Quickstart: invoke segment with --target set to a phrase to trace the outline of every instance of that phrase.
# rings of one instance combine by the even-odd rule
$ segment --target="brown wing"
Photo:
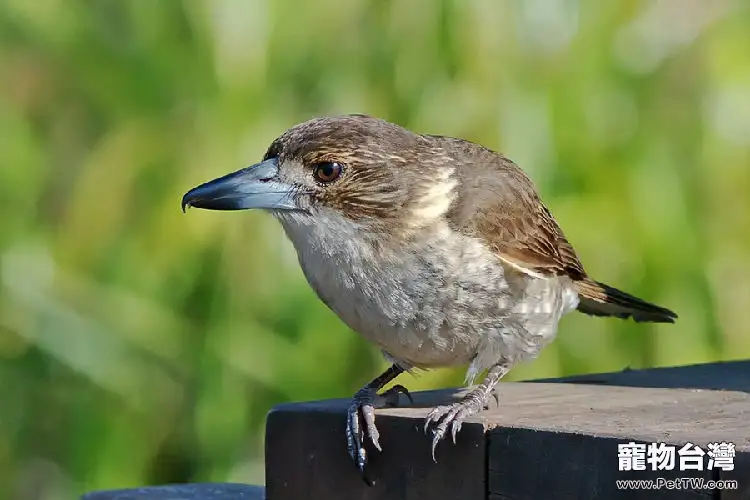
[[[502,260],[526,272],[544,275],[567,275],[576,280],[584,279],[586,274],[575,252],[555,220],[539,198],[531,181],[513,162],[498,154],[469,143],[470,160],[468,164],[459,168],[456,173],[460,179],[458,199],[449,216],[455,228],[485,241]]]
[[[460,141],[453,146],[462,149],[468,161],[456,170],[460,180],[458,198],[447,217],[454,229],[481,239],[505,262],[523,272],[544,276],[569,276],[580,298],[578,309],[587,314],[601,316],[631,317],[637,321],[674,322],[677,316],[670,310],[653,304],[604,284],[591,280],[587,275],[575,252],[549,211],[540,200],[530,179],[510,160],[474,144]]]

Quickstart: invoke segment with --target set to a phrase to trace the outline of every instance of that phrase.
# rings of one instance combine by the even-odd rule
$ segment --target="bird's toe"
[[[375,423],[375,418],[374,407],[368,404],[360,407],[367,433],[372,443],[378,451],[383,451],[379,443],[379,432]]]
[[[457,435],[460,430],[462,426],[463,420],[457,418],[452,421],[451,428],[452,440],[455,446],[457,439]]]
[[[409,391],[401,385],[396,385],[381,394],[371,387],[366,387],[357,392],[353,398],[347,412],[347,424],[346,428],[347,444],[349,455],[363,473],[368,461],[368,456],[364,445],[365,434],[377,450],[382,451],[379,439],[380,435],[376,424],[375,409],[387,406],[398,406],[399,394],[404,394],[409,400],[413,401]]]
[[[347,414],[346,436],[347,438],[347,449],[350,456],[362,472],[367,462],[366,450],[363,445],[363,432],[360,424],[359,415],[359,406],[354,403],[349,408]]]
[[[458,433],[461,429],[465,419],[483,410],[487,405],[487,401],[490,397],[484,392],[471,392],[464,397],[460,401],[448,406],[438,406],[429,412],[425,419],[425,433],[431,424],[436,424],[433,430],[432,451],[433,460],[435,460],[435,451],[438,444],[445,436],[450,428],[451,436],[454,444],[456,443]]]
[[[423,429],[426,434],[430,426],[433,423],[438,423],[445,414],[450,410],[451,406],[445,406],[441,405],[433,408],[427,415],[425,418],[424,428]]]
[[[389,389],[380,394],[376,397],[382,401],[382,406],[386,406],[393,407],[398,406],[399,402],[399,395],[403,394],[413,405],[413,398],[407,388],[400,384],[396,384]]]

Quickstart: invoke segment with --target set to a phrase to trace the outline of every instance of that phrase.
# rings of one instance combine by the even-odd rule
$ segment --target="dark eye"
[[[313,175],[318,182],[326,184],[335,181],[341,174],[343,170],[343,165],[337,162],[322,162],[315,165],[313,171]]]

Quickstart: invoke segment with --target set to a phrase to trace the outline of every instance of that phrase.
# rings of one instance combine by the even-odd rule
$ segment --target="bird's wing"
[[[481,237],[498,256],[502,260],[523,271],[540,275],[566,275],[577,280],[585,277],[585,272],[573,249],[564,236],[556,222],[542,202],[538,201],[521,209],[512,205],[499,203],[477,213],[472,222],[477,236]]]
[[[572,247],[555,220],[539,198],[531,180],[513,162],[498,154],[471,143],[461,142],[452,145],[463,152],[462,158],[469,158],[455,169],[455,174],[459,180],[457,197],[447,216],[449,222],[454,229],[479,239],[489,246],[502,261],[524,273],[542,277],[569,276],[580,299],[577,309],[587,314],[601,316],[631,317],[637,321],[666,322],[673,323],[677,316],[674,312],[589,278]]]
[[[552,215],[539,198],[532,182],[513,162],[498,154],[482,148],[471,152],[471,162],[456,169],[456,174],[460,180],[458,197],[447,217],[455,229],[482,240],[506,263],[526,273],[543,276],[566,275],[575,280],[585,279],[586,274],[575,252]]]

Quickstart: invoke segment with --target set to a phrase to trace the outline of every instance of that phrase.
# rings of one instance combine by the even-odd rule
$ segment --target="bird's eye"
[[[336,162],[322,162],[315,165],[313,171],[313,175],[316,180],[321,183],[326,184],[333,182],[340,176],[343,170],[343,164]]]

